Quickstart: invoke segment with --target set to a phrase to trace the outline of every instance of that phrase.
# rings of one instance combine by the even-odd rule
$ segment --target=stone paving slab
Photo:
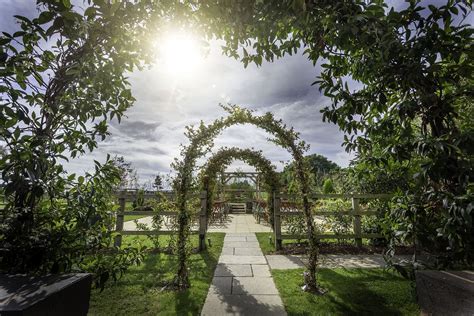
[[[259,243],[257,242],[248,242],[232,241],[228,241],[230,242],[225,242],[224,247],[244,248],[256,248],[260,249]]]
[[[254,276],[263,277],[271,277],[271,273],[268,265],[251,265],[251,268]]]
[[[255,235],[251,236],[247,236],[246,238],[246,241],[251,242],[258,242],[258,241]]]
[[[267,261],[260,248],[256,239],[255,234],[239,234],[227,233],[224,240],[223,251],[219,259],[214,275],[201,315],[253,315],[257,316],[266,315],[272,315],[281,316],[286,315],[283,304],[270,272]]]
[[[270,269],[295,269],[304,267],[304,265],[300,258],[299,258],[295,256],[285,255],[267,255],[266,258],[270,267]]]
[[[382,255],[374,254],[376,255],[320,255],[318,262],[318,266],[322,268],[376,268],[385,267],[386,265]],[[295,255],[267,255],[266,258],[271,269],[291,269],[304,268],[308,261],[307,256]],[[412,256],[396,256],[395,260],[408,259]]]
[[[255,235],[254,233],[246,232],[230,232],[225,234],[227,235],[223,238],[236,237],[255,237]]]
[[[218,264],[214,273],[214,276],[227,277],[252,277],[253,275],[253,270],[251,265],[249,264]]]
[[[232,292],[232,283],[233,277],[214,277],[211,283],[210,290],[209,288],[209,293],[218,294],[231,294]]]
[[[224,295],[220,296],[208,296],[202,311],[201,315],[208,316],[232,315],[270,316],[283,316],[287,315],[284,309],[282,301],[279,295]]]
[[[218,263],[233,264],[267,264],[267,262],[264,256],[243,256],[225,255],[221,255],[219,259]]]
[[[264,225],[256,223],[254,216],[251,214],[230,214],[227,219],[224,223],[219,223],[211,224],[207,232],[214,232],[237,233],[243,233],[252,234],[255,232],[272,232],[270,225]]]
[[[244,256],[242,255],[251,256],[261,256],[263,255],[262,251],[258,248],[234,248],[234,255],[237,256]]]
[[[226,236],[224,239],[224,241],[237,242],[246,242],[248,237],[246,236]]]
[[[222,250],[221,255],[234,255],[234,249],[236,248],[232,247],[223,247]]]
[[[232,284],[232,293],[237,295],[241,294],[262,295],[280,295],[271,277],[234,277]]]
[[[321,257],[319,265],[325,268],[342,268],[340,267],[349,268],[374,268],[385,267],[386,263],[382,255],[325,255]],[[308,262],[308,258],[301,258],[304,263]]]

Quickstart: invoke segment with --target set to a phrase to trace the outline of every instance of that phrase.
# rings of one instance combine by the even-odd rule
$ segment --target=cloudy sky
[[[134,164],[143,177],[148,177],[157,172],[168,172],[171,161],[179,154],[179,145],[188,142],[184,135],[185,126],[199,123],[200,120],[211,122],[226,113],[217,105],[228,102],[253,109],[259,113],[271,112],[301,133],[301,138],[311,145],[310,153],[320,153],[344,167],[348,164],[350,157],[341,147],[342,135],[335,126],[322,122],[319,110],[330,102],[311,84],[315,78],[317,71],[303,56],[288,57],[259,67],[249,66],[246,70],[241,63],[221,55],[218,43],[212,43],[209,55],[205,58],[198,56],[195,61],[184,70],[176,70],[168,65],[170,61],[165,58],[157,63],[151,70],[130,74],[132,89],[137,101],[121,124],[112,123],[110,138],[101,144],[100,149],[93,155],[100,156],[107,152],[122,155]],[[223,146],[252,147],[262,150],[268,158],[281,168],[281,161],[286,161],[291,158],[286,151],[267,141],[269,135],[251,125],[231,127],[215,140],[216,149]],[[236,162],[231,168],[249,169],[244,165]]]
[[[149,179],[158,173],[169,173],[170,164],[179,153],[180,144],[186,144],[187,140],[184,136],[185,125],[197,124],[201,120],[209,122],[225,114],[218,104],[228,102],[253,109],[262,114],[269,111],[300,133],[303,140],[311,145],[308,154],[315,153],[322,154],[341,166],[347,166],[351,157],[341,146],[343,136],[336,126],[321,121],[320,109],[329,104],[329,100],[320,94],[316,86],[310,86],[319,72],[304,56],[298,55],[284,58],[271,63],[266,63],[258,68],[252,65],[245,69],[241,63],[221,55],[218,43],[212,42],[207,58],[192,52],[190,61],[185,61],[187,56],[181,56],[171,48],[164,51],[163,56],[151,70],[136,72],[129,75],[133,93],[137,100],[134,106],[127,113],[121,124],[111,122],[111,136],[105,141],[99,144],[99,148],[91,154],[73,161],[68,167],[72,171],[81,172],[91,167],[93,159],[103,161],[107,153],[121,155],[135,166],[142,181]],[[216,149],[222,146],[253,147],[262,151],[280,170],[283,161],[289,161],[290,155],[265,139],[270,136],[252,126],[245,125],[229,128],[215,141]],[[35,16],[35,0],[0,0],[0,31],[13,31],[16,27],[12,15],[17,14]],[[193,46],[188,46],[189,39],[182,35],[184,39],[164,46],[185,45],[185,49],[194,50]],[[240,163],[235,163],[232,168],[252,169]]]

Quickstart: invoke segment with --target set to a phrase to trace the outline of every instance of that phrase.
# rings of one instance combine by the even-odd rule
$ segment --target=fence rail
[[[177,230],[124,230],[124,216],[127,215],[154,216],[158,215],[160,216],[177,217],[180,212],[172,211],[159,211],[161,212],[140,210],[132,211],[125,211],[126,202],[136,201],[138,197],[145,199],[160,199],[160,195],[155,192],[122,191],[122,192],[117,193],[119,204],[119,209],[116,214],[116,227],[115,231],[119,234],[115,237],[114,244],[116,247],[120,247],[122,243],[122,236],[127,235],[146,235],[150,236],[169,235],[176,234]],[[199,234],[199,246],[200,250],[205,249],[205,236],[207,228],[206,199],[206,192],[201,192],[200,196],[193,196],[200,198],[200,208],[197,220],[199,229],[190,231],[191,234]],[[165,196],[174,196],[169,192],[159,192],[165,194]]]
[[[309,198],[313,200],[328,199],[350,199],[352,203],[350,211],[341,211],[337,212],[320,210],[312,211],[312,216],[327,216],[340,215],[353,216],[352,224],[353,234],[320,234],[316,235],[316,239],[354,239],[357,246],[362,247],[362,239],[383,238],[381,234],[362,233],[361,218],[363,216],[375,215],[378,212],[369,210],[362,210],[360,204],[360,200],[387,199],[393,197],[388,194],[312,194]],[[274,201],[274,224],[275,246],[278,251],[282,248],[282,241],[290,239],[307,239],[306,234],[299,235],[282,233],[282,217],[304,216],[304,213],[290,201],[295,200],[294,196],[283,194],[274,193],[273,197]],[[282,206],[287,207],[292,207],[293,211],[282,211]]]
[[[367,234],[361,233],[363,234],[317,234],[316,237],[318,239],[354,239],[361,238],[366,239],[377,238],[381,238],[385,237],[381,234]],[[282,235],[282,240],[289,239],[305,239],[308,237],[305,235]]]

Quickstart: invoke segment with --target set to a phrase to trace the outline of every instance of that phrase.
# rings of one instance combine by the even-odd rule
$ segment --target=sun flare
[[[198,40],[193,36],[189,34],[177,33],[170,34],[164,38],[159,46],[160,48],[160,58],[168,71],[174,74],[188,74],[194,72],[199,65],[203,58],[203,55]]]

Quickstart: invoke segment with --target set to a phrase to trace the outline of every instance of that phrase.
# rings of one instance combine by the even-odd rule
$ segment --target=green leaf
[[[11,42],[11,38],[3,37],[1,37],[0,40],[0,45],[4,45],[9,43]]]
[[[44,24],[49,22],[53,19],[55,15],[54,12],[48,11],[43,11],[45,12],[41,12],[40,16],[38,17],[37,22],[40,24]]]
[[[30,24],[32,22],[26,17],[18,15],[14,15],[15,18],[23,22]]]
[[[89,7],[85,10],[84,15],[88,17],[93,17],[95,16],[97,11],[96,8],[92,7]]]
[[[70,0],[62,0],[63,5],[67,8],[69,9],[71,8],[71,4]]]
[[[13,36],[14,37],[20,37],[26,35],[24,34],[28,34],[24,31],[18,31],[14,33]]]

